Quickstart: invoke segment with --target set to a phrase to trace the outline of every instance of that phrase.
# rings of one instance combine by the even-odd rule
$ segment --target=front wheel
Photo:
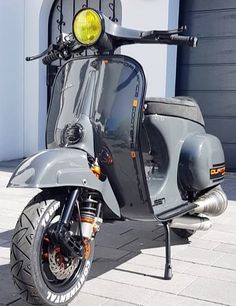
[[[13,280],[23,299],[31,304],[38,305],[46,304],[49,305],[67,305],[81,289],[87,277],[91,267],[94,251],[94,239],[87,242],[86,251],[82,260],[77,257],[65,256],[60,246],[50,239],[49,229],[56,225],[66,200],[66,196],[62,194],[58,196],[47,191],[43,191],[30,201],[22,213],[16,225],[12,241],[10,263]],[[74,225],[72,219],[72,227]]]

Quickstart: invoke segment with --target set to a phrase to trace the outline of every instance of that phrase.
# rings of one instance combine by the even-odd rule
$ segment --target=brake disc
[[[48,257],[49,263],[49,267],[54,276],[59,280],[63,280],[70,277],[74,272],[77,267],[78,267],[79,260],[80,259],[75,257],[71,258],[66,257],[63,255],[61,253],[60,247],[56,247],[49,251]]]

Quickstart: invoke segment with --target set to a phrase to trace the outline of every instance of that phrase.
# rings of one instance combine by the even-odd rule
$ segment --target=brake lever
[[[156,30],[150,31],[145,31],[140,34],[141,39],[158,39],[159,36],[165,36],[167,37],[174,34],[180,34],[186,31],[187,30],[187,26],[185,25],[186,26],[182,26],[178,29],[171,30],[157,31]]]
[[[51,51],[58,49],[54,46],[56,45],[51,44],[48,48],[41,53],[37,55],[29,57],[26,57],[25,60],[28,61],[32,61],[40,58],[46,55],[50,52],[53,52]]]

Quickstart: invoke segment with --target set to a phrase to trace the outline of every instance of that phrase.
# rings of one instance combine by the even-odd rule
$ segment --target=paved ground
[[[164,264],[164,253],[163,228],[155,223],[121,222],[116,222],[112,224],[104,224],[102,229],[98,236],[94,264],[89,278],[79,296],[70,306],[128,306],[134,305],[157,306],[187,306],[236,305],[236,180],[236,174],[228,174],[223,186],[230,200],[228,209],[224,215],[213,220],[214,226],[210,231],[198,233],[188,240],[180,239],[172,233],[172,245],[174,277],[171,281],[162,280]],[[19,298],[13,285],[9,271],[9,248],[12,231],[22,209],[28,201],[38,190],[7,190],[5,186],[11,174],[16,162],[0,163],[0,305],[26,306],[26,304]]]

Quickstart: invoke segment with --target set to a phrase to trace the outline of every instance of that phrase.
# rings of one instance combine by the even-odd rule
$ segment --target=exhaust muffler
[[[212,224],[208,217],[190,216],[181,216],[183,217],[178,217],[172,220],[171,224],[170,222],[170,227],[175,228],[191,230],[197,231],[198,230],[206,231],[210,229],[212,226]]]
[[[228,205],[228,200],[226,195],[222,189],[221,187],[216,187],[197,199],[194,203],[198,206],[193,210],[192,214],[204,214],[208,216],[218,216],[222,214],[226,209]]]
[[[191,215],[174,218],[170,224],[170,227],[183,229],[194,230],[194,231],[199,230],[206,231],[211,228],[212,224],[208,217],[202,216],[196,216],[202,214],[209,216],[218,216],[222,214],[226,209],[228,205],[228,201],[227,197],[222,188],[218,186],[200,197],[194,202],[197,206],[191,213]]]

